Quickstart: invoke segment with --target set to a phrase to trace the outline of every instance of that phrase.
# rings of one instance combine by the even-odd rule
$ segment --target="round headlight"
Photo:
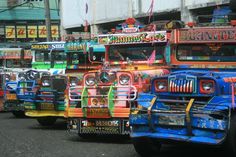
[[[167,92],[168,88],[168,81],[164,79],[159,79],[155,80],[155,88],[156,92]]]
[[[25,73],[19,73],[18,75],[18,79],[21,80],[19,81],[26,80],[26,78]]]
[[[40,73],[38,71],[34,70],[31,70],[27,71],[25,75],[26,75],[26,79],[29,80],[38,80],[36,79],[40,78]]]
[[[76,86],[77,84],[75,80],[73,80],[70,82],[70,86]]]
[[[158,90],[164,90],[166,88],[166,84],[163,82],[158,82],[158,87],[157,85]]]
[[[5,77],[5,81],[7,81],[7,82],[11,80],[11,76],[8,74],[6,74]]]
[[[85,81],[85,82],[87,86],[91,86],[95,85],[95,77],[87,77]]]
[[[77,86],[78,84],[78,79],[73,77],[71,78],[70,79],[70,86]]]
[[[213,84],[209,82],[210,83],[203,83],[202,88],[206,91],[211,91],[213,88]]]
[[[130,76],[128,75],[122,75],[119,77],[119,81],[121,85],[128,85],[130,80]]]
[[[214,93],[215,89],[214,90],[215,86],[214,88],[215,85],[215,82],[212,80],[200,80],[200,93],[205,94],[210,94]]]
[[[42,86],[46,86],[44,87],[49,86],[50,86],[50,81],[45,79],[45,80],[42,81]]]

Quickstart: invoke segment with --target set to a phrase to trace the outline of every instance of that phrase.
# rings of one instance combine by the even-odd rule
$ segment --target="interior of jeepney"
[[[0,51],[2,58],[0,60],[0,66],[4,68],[31,68],[31,59],[32,61],[31,53],[30,53],[27,51],[25,51],[21,48],[1,48]]]
[[[65,61],[66,63],[66,55],[64,51],[65,50],[55,50],[51,49],[53,50],[35,50],[35,57],[34,55],[35,59],[34,58],[35,62],[34,64],[40,66],[38,67],[34,67],[37,68],[57,68],[57,66],[60,65],[64,64]],[[62,67],[58,67],[59,68],[64,68]],[[42,63],[39,65],[37,64]]]
[[[99,63],[103,62],[104,56],[104,52],[97,52],[93,53],[92,60],[90,60],[89,55],[86,53],[85,55],[83,52],[79,52],[79,51],[77,52],[72,52],[68,53],[67,58],[67,64],[70,65],[75,65],[84,66],[82,67],[86,68],[86,66],[89,66],[93,63],[91,62]],[[78,68],[80,68],[79,66]]]
[[[166,43],[160,43],[156,44],[150,43],[144,43],[140,44],[127,44],[113,45],[109,46],[108,54],[107,55],[108,59],[110,62],[110,64],[116,64],[116,62],[120,62],[119,63],[132,65],[133,64],[146,64],[151,63],[149,62],[156,63],[161,65],[165,64],[165,59],[164,57],[165,53]]]
[[[235,44],[217,43],[211,43],[207,44],[179,44],[174,47],[173,50],[175,53],[172,54],[173,64],[188,64],[192,65],[196,64],[205,65],[217,65],[221,66],[226,65],[236,65],[235,63],[236,59],[236,46]]]

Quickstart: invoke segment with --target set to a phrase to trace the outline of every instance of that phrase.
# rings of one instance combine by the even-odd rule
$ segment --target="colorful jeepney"
[[[84,74],[83,81],[81,86],[70,86],[68,94],[69,98],[69,104],[65,115],[68,119],[68,129],[73,132],[74,132],[83,137],[92,134],[116,134],[125,135],[129,134],[129,119],[130,107],[134,105],[133,100],[136,100],[137,92],[141,91],[148,92],[150,87],[150,78],[156,76],[167,74],[168,72],[164,56],[169,50],[167,35],[167,31],[154,31],[152,32],[141,32],[117,34],[99,35],[98,40],[101,43],[105,44],[106,51],[104,63],[98,71],[92,71]],[[139,29],[133,29],[130,27],[126,27],[130,31],[134,30],[136,31]]]
[[[25,110],[24,105],[24,101],[27,99],[31,99],[35,98],[35,92],[38,91],[40,82],[40,78],[45,75],[49,76],[55,74],[61,74],[65,73],[66,61],[66,56],[64,52],[64,43],[66,42],[39,42],[41,43],[36,43],[31,45],[32,59],[32,68],[29,69],[18,73],[18,80],[14,82],[7,82],[6,85],[6,93],[12,93],[13,93],[14,97],[14,101],[13,99],[9,100],[8,98],[9,98],[8,94],[6,96],[5,107],[8,111],[12,111],[15,116],[20,117],[24,116],[24,112]],[[31,61],[30,64],[31,66]]]
[[[81,76],[84,72],[93,69],[97,68],[92,64],[88,58],[87,52],[89,44],[87,41],[82,43],[78,42],[66,42],[65,45],[65,49],[63,53],[66,57],[63,61],[67,63],[66,68],[66,74],[60,73],[62,74],[45,75],[41,77],[41,83],[39,88],[35,94],[34,98],[26,100],[24,105],[26,110],[25,114],[30,117],[35,117],[40,124],[44,126],[52,125],[56,122],[57,118],[64,118],[65,109],[67,105],[67,99],[65,96],[65,92],[68,86],[75,83],[80,80]],[[103,49],[100,49],[99,54],[104,56],[104,52],[105,50],[103,46]],[[59,66],[55,64],[54,66]]]
[[[0,51],[0,58],[1,56],[0,63],[1,67],[2,67],[0,75],[0,89],[1,105],[0,110],[2,110],[2,103],[3,105],[3,110],[6,111],[12,111],[14,115],[18,113],[14,112],[14,106],[13,108],[14,103],[17,99],[16,94],[13,90],[14,87],[15,89],[15,83],[12,84],[8,87],[11,88],[11,91],[6,91],[5,85],[11,82],[19,80],[21,76],[21,73],[23,73],[28,70],[31,69],[31,65],[32,55],[30,50],[25,50],[22,48],[1,48]]]
[[[207,27],[194,27],[178,29],[172,32],[171,65],[180,67],[166,76],[156,77],[152,81],[151,93],[140,93],[137,99],[138,106],[133,108],[130,116],[131,136],[135,149],[140,155],[145,156],[160,152],[161,144],[169,141],[193,143],[211,145],[219,145],[226,144],[232,154],[236,155],[236,114],[231,100],[235,98],[231,96],[231,88],[230,83],[224,83],[225,78],[236,76],[236,31],[235,22],[231,21],[233,26]]]

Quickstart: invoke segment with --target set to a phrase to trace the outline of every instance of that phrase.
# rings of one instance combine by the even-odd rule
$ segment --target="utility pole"
[[[49,0],[44,0],[45,12],[45,19],[47,34],[47,41],[51,41],[52,40],[51,31],[51,22],[50,11],[50,7]]]

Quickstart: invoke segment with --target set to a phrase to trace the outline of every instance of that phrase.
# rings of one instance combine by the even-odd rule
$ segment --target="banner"
[[[39,26],[38,29],[38,34],[39,36],[37,37],[42,38],[46,38],[47,36],[46,37],[47,31],[46,30],[46,26]]]
[[[55,25],[51,26],[51,33],[53,38],[58,38],[59,36],[59,30],[58,25]]]
[[[16,27],[17,29],[17,38],[26,38],[26,26],[18,26]]]
[[[28,38],[37,38],[37,26],[28,26],[27,35],[28,33]]]
[[[5,29],[6,34],[6,38],[15,38],[15,26],[6,26]]]
[[[6,38],[16,38],[20,39],[25,38],[46,38],[47,36],[46,26],[45,25],[41,25],[37,27],[37,25],[30,25],[26,27],[26,24],[25,26],[21,25],[22,26],[6,26],[5,28],[5,32]],[[51,28],[51,33],[53,38],[58,38],[59,36],[59,26],[57,25],[52,25]]]

